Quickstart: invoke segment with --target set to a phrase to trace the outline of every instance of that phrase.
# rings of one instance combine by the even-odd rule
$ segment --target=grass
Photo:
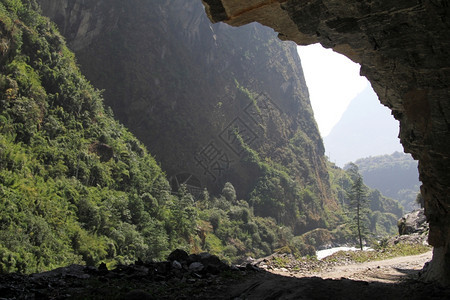
[[[288,257],[283,257],[278,256],[274,257],[272,261],[273,265],[277,267],[278,268],[286,268],[290,260]]]

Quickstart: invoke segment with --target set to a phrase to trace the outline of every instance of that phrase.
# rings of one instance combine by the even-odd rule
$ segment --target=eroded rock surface
[[[230,0],[204,0],[206,11],[213,23],[221,21],[237,26],[255,21],[271,27],[278,31],[280,38],[292,40],[301,45],[320,42],[323,46],[345,55],[354,61],[361,64],[361,74],[368,78],[383,104],[390,108],[394,117],[400,121],[400,138],[406,152],[411,153],[419,162],[420,179],[423,183],[421,190],[425,200],[425,213],[430,224],[429,243],[435,247],[433,262],[429,280],[438,280],[448,284],[450,280],[450,196],[450,105],[449,100],[450,52],[450,5],[448,0],[425,1],[407,0],[398,1],[312,0],[265,1],[261,0],[246,1]]]

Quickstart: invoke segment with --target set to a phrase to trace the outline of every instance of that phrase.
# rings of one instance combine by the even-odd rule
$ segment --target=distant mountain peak
[[[399,127],[398,123],[390,114],[389,109],[380,105],[377,96],[371,87],[369,86],[355,97],[351,102],[339,121],[333,128],[329,135],[324,138],[326,153],[331,161],[342,167],[346,163],[357,160],[359,158],[377,155],[390,154],[396,151],[403,151],[402,147],[397,136],[398,136]]]

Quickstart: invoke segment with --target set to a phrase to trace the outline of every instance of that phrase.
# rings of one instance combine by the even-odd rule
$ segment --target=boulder
[[[187,261],[189,257],[188,253],[186,251],[179,249],[177,249],[175,250],[169,254],[168,258],[169,259],[167,260],[172,262],[176,260],[176,261],[180,262]]]
[[[426,220],[426,217],[424,213],[424,209],[418,209],[404,215],[398,222],[399,235],[407,235],[415,233],[421,234],[427,232],[429,228],[428,229],[428,224]]]
[[[172,267],[175,269],[179,269],[178,270],[182,269],[182,267],[181,263],[176,260],[175,259],[172,263]]]
[[[204,265],[202,263],[198,262],[194,262],[189,265],[189,270],[193,272],[199,272],[203,270],[204,269]]]

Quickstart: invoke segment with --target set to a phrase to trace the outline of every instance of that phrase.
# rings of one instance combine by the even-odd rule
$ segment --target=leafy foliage
[[[207,250],[232,262],[245,257],[267,255],[276,249],[286,248],[297,253],[310,249],[303,240],[293,238],[292,227],[281,226],[275,219],[290,225],[301,219],[305,225],[310,218],[305,205],[320,206],[312,191],[299,188],[283,168],[274,163],[263,162],[253,153],[253,160],[265,173],[252,197],[254,207],[250,207],[247,201],[238,200],[234,186],[226,182],[221,195],[211,198],[206,190],[202,199],[196,201],[183,185],[177,194],[173,194],[164,174],[155,160],[135,137],[113,118],[111,110],[104,108],[101,92],[93,88],[80,73],[72,54],[55,28],[48,20],[36,13],[36,4],[32,1],[0,0],[1,27],[0,87],[0,272],[38,272],[73,263],[96,265],[103,261],[110,265],[138,260],[163,259],[174,247],[196,252]],[[272,217],[270,211],[274,206],[283,208]],[[258,217],[253,210],[261,212]]]
[[[210,198],[206,197],[196,203],[199,210],[199,236],[201,240],[201,247],[211,253],[215,254],[228,261],[233,262],[237,262],[249,257],[259,257],[271,254],[275,251],[282,251],[279,249],[286,249],[290,253],[294,253],[300,255],[313,254],[314,250],[307,246],[303,239],[295,238],[290,227],[280,225],[271,217],[262,217],[254,215],[254,209],[244,200],[237,200],[234,198],[229,198],[230,190],[235,190],[231,183],[226,183],[222,195]]]
[[[184,192],[173,196],[165,176],[156,162],[138,140],[113,118],[110,112],[104,109],[100,91],[94,89],[78,70],[73,56],[52,24],[45,18],[36,13],[34,1],[1,0],[0,5],[1,25],[0,114],[0,272],[35,272],[73,263],[96,264],[103,260],[113,264],[133,261],[137,259],[161,259],[174,247],[188,247],[196,228],[196,213],[192,197]]]
[[[367,190],[367,212],[365,222],[370,235],[378,238],[398,233],[397,220],[403,215],[403,209],[398,201],[385,197],[377,190],[373,190],[369,188],[362,182],[361,188]],[[343,210],[346,214],[346,219],[343,223],[351,224],[350,217],[351,217],[350,202],[350,197],[352,189],[355,185],[356,180],[361,177],[357,171],[358,169],[356,165],[352,168],[348,168],[347,171],[340,169],[333,164],[329,163],[329,168],[330,180],[333,192]],[[345,227],[337,227],[338,230],[333,230],[333,236],[335,240],[348,241],[351,234],[350,228]]]
[[[284,166],[288,163],[280,163],[268,157],[264,159],[253,149],[245,143],[241,137],[237,135],[245,154],[243,160],[252,165],[259,175],[252,191],[250,194],[249,204],[254,210],[256,215],[263,217],[272,217],[278,224],[290,227],[297,234],[301,234],[317,227],[326,227],[325,221],[331,218],[325,214],[322,201],[315,195],[322,194],[319,190],[319,184],[316,176],[312,176],[309,172],[312,172],[313,167],[307,167],[307,174],[302,174],[300,169],[296,167],[288,168]],[[279,159],[284,159],[291,160],[291,162],[300,165],[300,161],[306,163],[308,159],[302,160],[296,156],[296,152],[295,148],[307,147],[308,143],[304,143],[301,145],[293,146],[289,144],[287,147],[280,148],[278,155]],[[305,134],[299,131],[291,140],[294,145],[299,135],[306,136]]]
[[[195,252],[207,251],[234,262],[249,256],[257,257],[270,254],[275,251],[292,253],[298,256],[314,253],[314,248],[331,239],[329,232],[324,228],[338,228],[330,234],[346,237],[349,229],[338,225],[348,220],[339,207],[333,212],[325,204],[333,202],[332,195],[327,195],[328,177],[341,183],[334,185],[335,195],[343,204],[348,203],[345,192],[352,184],[352,178],[344,171],[334,170],[327,174],[316,174],[324,163],[318,154],[323,152],[320,136],[313,137],[300,130],[294,130],[270,156],[263,151],[259,154],[240,139],[245,155],[244,160],[258,175],[249,199],[242,201],[232,183],[225,183],[221,194],[212,198],[205,189],[202,199],[195,199],[183,185],[174,194],[159,165],[142,144],[126,129],[114,119],[111,110],[104,108],[101,92],[92,87],[79,71],[73,56],[52,23],[37,13],[35,1],[0,0],[0,272],[38,272],[73,263],[96,265],[103,261],[109,265],[132,262],[137,259],[148,260],[161,260],[175,247]],[[369,217],[378,235],[388,230],[399,207],[385,199],[379,201],[379,194],[373,193],[369,195],[374,212]]]

